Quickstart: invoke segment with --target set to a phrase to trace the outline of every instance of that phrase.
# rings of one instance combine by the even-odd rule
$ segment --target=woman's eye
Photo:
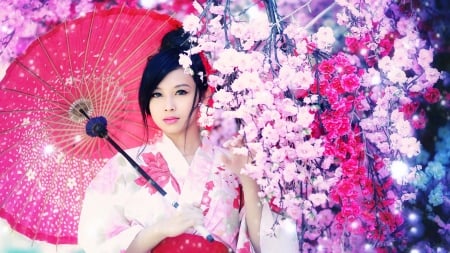
[[[183,95],[187,94],[187,91],[183,90],[179,90],[175,93],[178,95]]]
[[[160,97],[161,97],[161,93],[156,92],[154,93],[153,93],[151,97],[153,98]]]

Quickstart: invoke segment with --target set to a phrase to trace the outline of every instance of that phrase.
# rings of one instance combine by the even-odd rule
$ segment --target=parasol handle
[[[167,192],[155,181],[128,155],[118,144],[107,135],[106,136],[101,138],[106,139],[116,150],[122,154],[133,167],[135,169],[159,192],[162,196],[166,196]],[[177,207],[179,203],[174,202],[170,203],[175,207]]]
[[[105,139],[122,154],[139,173],[163,196],[167,195],[166,191],[147,174],[128,154],[113,140],[107,135],[103,138]],[[214,240],[213,236],[210,234],[204,226],[194,226],[195,230],[209,242],[213,242]],[[180,207],[178,202],[171,199],[169,199],[171,201],[171,205],[176,208]],[[168,199],[167,197],[165,198]]]
[[[82,108],[80,111],[88,120],[86,127],[86,132],[89,136],[94,137],[99,137],[105,139],[120,153],[125,157],[127,161],[131,164],[133,168],[137,170],[139,174],[143,176],[163,197],[167,195],[167,192],[138,165],[114,140],[108,135],[107,128],[107,120],[103,116],[91,118]],[[213,242],[214,240],[213,236],[210,234],[204,226],[195,226],[195,230],[209,242]],[[175,208],[179,208],[179,203],[176,201],[170,199],[171,205]]]

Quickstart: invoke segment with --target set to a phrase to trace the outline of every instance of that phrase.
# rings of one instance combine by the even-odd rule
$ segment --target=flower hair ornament
[[[179,56],[179,64],[183,67],[185,75],[186,74],[188,74],[192,76],[194,75],[194,72],[191,67],[192,63],[192,61],[190,57],[187,53],[180,53]]]
[[[200,52],[199,55],[203,65],[205,69],[206,74],[205,72],[206,77],[208,77],[210,75],[214,72],[212,67],[207,58],[204,52]]]
[[[188,74],[192,76],[195,74],[192,68],[191,69],[192,61],[189,52],[184,52],[179,54],[179,64],[183,67],[184,71],[184,73]],[[204,79],[208,77],[209,75],[213,73],[213,70],[204,52],[202,52],[198,53],[198,54],[203,65],[206,73],[200,72],[197,73],[202,82],[204,82]]]

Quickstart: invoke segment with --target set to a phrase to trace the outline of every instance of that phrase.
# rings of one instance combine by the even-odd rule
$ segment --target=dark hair
[[[150,56],[143,73],[138,95],[140,109],[145,128],[148,129],[148,123],[147,118],[150,114],[149,105],[152,95],[154,91],[167,74],[174,70],[178,69],[182,67],[179,63],[179,55],[189,50],[191,46],[189,39],[189,34],[185,32],[182,28],[179,28],[167,33],[162,40],[159,52],[152,56]],[[190,56],[192,63],[191,68],[193,72],[193,76],[192,76],[196,86],[195,91],[195,97],[202,101],[208,88],[205,67],[199,54],[194,54]],[[191,117],[196,105],[194,100],[191,108],[190,117]]]

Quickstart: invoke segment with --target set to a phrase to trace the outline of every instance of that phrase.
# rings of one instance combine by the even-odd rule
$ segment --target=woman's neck
[[[186,158],[193,157],[193,156],[198,148],[201,144],[201,140],[200,133],[199,131],[191,131],[187,130],[186,134],[183,134],[175,136],[168,136],[183,155]]]

